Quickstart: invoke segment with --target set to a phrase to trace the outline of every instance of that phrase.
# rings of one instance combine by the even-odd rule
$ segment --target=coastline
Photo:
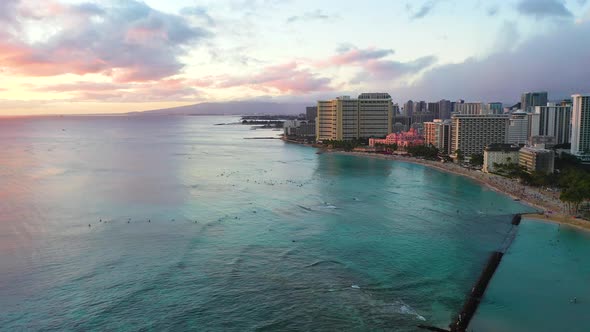
[[[544,191],[541,189],[521,184],[513,180],[497,175],[469,170],[453,163],[446,163],[397,155],[388,155],[355,151],[347,152],[322,148],[316,145],[289,140],[282,138],[283,141],[315,148],[320,149],[322,153],[331,153],[352,156],[365,157],[377,159],[406,162],[420,165],[448,173],[465,177],[474,181],[492,190],[510,197],[539,211],[536,213],[523,214],[522,217],[532,220],[545,221],[572,226],[586,231],[590,231],[590,221],[582,219],[575,218],[567,213],[562,202],[559,199],[559,194],[554,192]]]
[[[523,214],[522,217],[533,221],[546,221],[571,226],[586,231],[590,231],[590,222],[586,220],[575,218],[564,211],[563,205],[559,200],[558,195],[552,195],[537,188],[524,185],[498,175],[468,170],[452,163],[443,163],[434,161],[394,155],[385,155],[362,152],[355,152],[333,151],[328,150],[327,152],[348,155],[373,158],[377,159],[399,161],[422,165],[428,167],[444,172],[466,177],[499,193],[504,194],[529,206],[538,210],[538,213],[533,213]]]
[[[530,214],[522,214],[523,221],[546,222],[557,224],[564,225],[576,228],[585,231],[590,232],[590,222],[584,220],[561,214],[557,214],[551,215],[536,213],[532,213]]]
[[[378,159],[399,161],[421,165],[439,170],[440,171],[466,177],[497,192],[504,194],[516,200],[518,200],[536,209],[544,211],[548,210],[561,214],[562,210],[561,205],[554,202],[548,202],[548,204],[539,204],[539,202],[532,199],[528,193],[522,196],[522,189],[528,189],[537,192],[536,189],[516,183],[507,183],[508,181],[512,182],[514,181],[495,175],[471,171],[451,163],[444,163],[422,159],[392,155],[384,155],[361,152],[352,152],[334,151],[330,153],[367,157]],[[509,190],[508,186],[513,186]]]

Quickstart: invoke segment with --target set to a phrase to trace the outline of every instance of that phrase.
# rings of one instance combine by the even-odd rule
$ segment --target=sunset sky
[[[215,101],[258,100],[313,102],[319,98],[370,91],[390,92],[396,102],[402,103],[409,99],[437,100],[442,98],[490,101],[515,102],[525,90],[547,90],[551,100],[590,91],[590,1],[584,0],[417,0],[413,1],[283,0],[218,0],[212,1],[176,0],[115,0],[93,1],[58,0],[0,0],[0,115],[127,112]]]

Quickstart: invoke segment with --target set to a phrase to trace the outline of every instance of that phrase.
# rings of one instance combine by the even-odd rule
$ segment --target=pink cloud
[[[132,82],[156,80],[179,74],[184,66],[178,58],[187,51],[186,46],[196,43],[209,35],[206,30],[192,25],[182,16],[163,13],[153,9],[142,2],[131,0],[116,3],[112,6],[104,6],[89,3],[79,4],[67,4],[56,1],[45,1],[34,5],[14,0],[10,0],[10,5],[1,5],[0,9],[10,10],[11,14],[4,17],[0,16],[0,28],[3,24],[9,27],[0,32],[0,68],[15,74],[31,76],[52,76],[70,73],[81,75],[95,73],[111,76],[118,82]],[[57,24],[57,33],[45,41],[30,44],[23,39],[21,31],[29,24],[35,25],[43,22],[50,24]]]
[[[246,86],[253,89],[268,92],[273,90],[277,90],[283,93],[291,93],[306,94],[311,92],[324,91],[331,91],[332,87],[330,86],[331,80],[323,77],[319,77],[307,69],[302,68],[295,62],[281,64],[264,68],[257,74],[245,77],[220,77],[213,81],[218,81],[214,85],[221,88],[228,88],[240,86]]]
[[[31,90],[46,92],[56,92],[60,93],[67,92],[73,94],[73,101],[98,101],[121,102],[165,101],[174,101],[191,99],[199,95],[199,91],[191,86],[189,82],[181,79],[166,79],[160,81],[137,83],[101,83],[84,81],[46,86],[34,87]]]
[[[387,57],[394,54],[394,51],[390,49],[380,49],[373,47],[362,49],[354,47],[347,47],[340,50],[337,55],[332,56],[325,60],[315,61],[311,61],[314,66],[320,68],[325,68],[346,66],[360,68],[360,70],[350,83],[358,83],[369,80],[389,81],[417,73],[432,65],[436,62],[436,58],[432,56],[423,57],[407,62],[388,60]]]
[[[369,60],[378,59],[394,54],[394,51],[390,49],[378,49],[374,47],[364,49],[352,48],[346,49],[342,52],[329,58],[327,61],[322,61],[318,62],[318,65],[323,66],[329,66],[346,65],[353,64],[362,63]]]

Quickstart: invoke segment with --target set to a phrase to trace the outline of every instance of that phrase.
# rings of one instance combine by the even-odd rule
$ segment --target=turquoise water
[[[469,330],[478,332],[495,331],[578,331],[582,332],[590,330],[590,264],[588,264],[590,255],[590,233],[581,231],[574,228],[545,222],[523,221],[516,238],[501,263],[489,285],[479,309],[471,323]],[[573,298],[577,298],[576,303],[572,303]]]
[[[412,164],[331,154],[315,154],[316,150],[275,140],[247,140],[279,133],[267,130],[252,130],[247,125],[214,126],[238,119],[217,117],[56,117],[0,120],[0,330],[121,330],[125,331],[154,330],[242,331],[247,330],[376,330],[415,331],[417,323],[446,327],[462,305],[490,252],[499,248],[510,228],[511,214],[531,209],[465,179]]]

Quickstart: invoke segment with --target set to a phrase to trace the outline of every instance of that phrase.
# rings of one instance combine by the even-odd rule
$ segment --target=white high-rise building
[[[571,134],[571,125],[572,111],[570,106],[559,106],[550,103],[546,106],[536,106],[535,111],[531,116],[534,120],[530,127],[531,129],[530,136],[551,136],[555,138],[556,144],[564,144],[570,142]]]
[[[590,94],[582,95],[578,94],[572,96],[573,102],[571,122],[571,154],[575,155],[584,161],[590,161]]]
[[[479,154],[483,153],[485,147],[491,144],[500,143],[506,143],[508,137],[509,115],[463,115],[457,114],[452,116],[452,128],[451,132],[452,138],[452,145],[451,150],[456,158],[458,149],[464,157],[469,157],[474,154]]]
[[[526,144],[529,138],[528,131],[528,117],[526,113],[522,111],[518,111],[510,115],[508,134],[508,139],[507,143],[512,144],[522,145]]]

